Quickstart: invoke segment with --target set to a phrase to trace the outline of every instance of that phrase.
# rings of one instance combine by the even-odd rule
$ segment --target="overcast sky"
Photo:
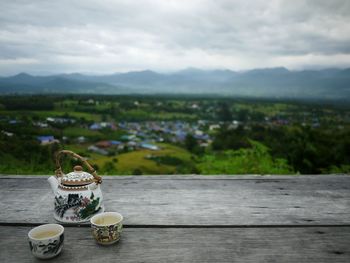
[[[162,72],[166,72],[191,67],[208,69],[217,68],[225,68],[237,70],[283,66],[293,70],[332,67],[350,67],[350,0],[182,0],[29,0],[0,0],[0,75],[9,75],[24,72],[35,74],[43,74],[63,72],[107,73],[149,69]]]

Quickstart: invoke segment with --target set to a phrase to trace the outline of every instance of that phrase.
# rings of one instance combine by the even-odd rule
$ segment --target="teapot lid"
[[[70,186],[80,186],[89,184],[93,182],[94,182],[94,178],[92,174],[83,171],[83,170],[82,166],[78,166],[78,165],[73,168],[75,170],[74,171],[67,174],[64,174],[61,180],[61,182],[63,185]]]

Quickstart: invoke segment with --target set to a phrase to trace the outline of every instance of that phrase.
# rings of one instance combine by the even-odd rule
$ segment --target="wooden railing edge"
[[[196,179],[205,180],[261,180],[291,179],[302,178],[310,178],[308,179],[323,177],[349,177],[350,179],[350,174],[306,174],[284,175],[260,175],[256,174],[238,175],[209,175],[187,174],[182,175],[102,175],[104,180],[119,180],[130,179],[163,180],[187,180],[185,179],[194,180],[198,180]],[[36,179],[40,178],[44,179],[49,177],[53,175],[18,175],[0,174],[0,179]]]

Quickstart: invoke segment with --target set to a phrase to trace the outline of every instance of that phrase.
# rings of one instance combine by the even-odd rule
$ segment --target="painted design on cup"
[[[61,251],[63,247],[64,239],[64,230],[63,226],[56,224],[46,224],[33,228],[28,234],[29,242],[29,246],[32,253],[35,256],[42,259],[46,259],[54,257],[58,255]]]
[[[50,239],[47,244],[47,242],[40,242],[40,241],[36,243],[29,240],[30,250],[31,248],[32,253],[38,254],[42,254],[44,256],[52,257],[56,255],[61,251],[63,244],[64,238],[64,234],[62,234],[59,238],[59,240],[55,239]]]
[[[122,225],[120,222],[120,224],[108,226],[97,226],[93,225],[92,227],[94,236],[98,243],[107,243],[114,242],[112,243],[119,241],[121,232],[122,232]]]
[[[94,216],[91,220],[92,233],[95,239],[99,244],[106,245],[112,244],[118,242],[120,239],[123,226],[122,227],[122,222],[123,218],[121,214],[114,212],[107,212]]]

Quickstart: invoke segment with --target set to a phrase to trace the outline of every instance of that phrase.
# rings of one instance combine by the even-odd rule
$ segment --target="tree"
[[[108,161],[103,165],[102,172],[102,173],[109,174],[117,173],[116,172],[116,168],[114,163],[110,161]]]
[[[230,110],[229,105],[225,102],[219,104],[219,108],[217,114],[219,120],[225,122],[232,121],[232,114]]]
[[[187,134],[185,140],[185,145],[186,149],[190,151],[191,152],[193,152],[198,145],[197,141],[196,140],[193,136],[192,134]]]
[[[214,154],[206,154],[201,158],[197,167],[200,171],[201,174],[289,174],[293,173],[293,170],[285,159],[279,158],[274,158],[270,155],[269,150],[266,146],[258,142],[250,140],[251,148],[235,150],[229,150]]]

